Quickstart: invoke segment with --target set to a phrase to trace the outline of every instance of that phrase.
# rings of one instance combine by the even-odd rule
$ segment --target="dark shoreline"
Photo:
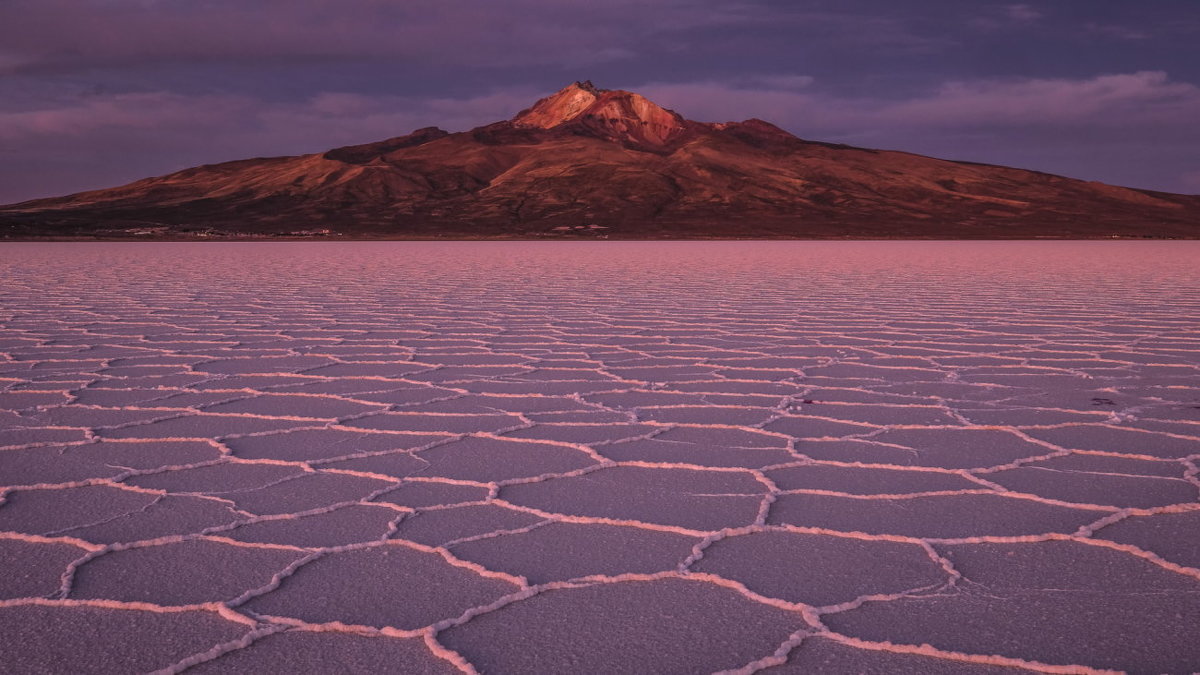
[[[277,236],[174,237],[90,237],[54,236],[0,237],[0,243],[65,242],[125,242],[130,243],[185,242],[195,243],[218,242],[264,243],[275,242],[336,242],[391,241],[503,242],[508,241],[541,242],[619,242],[756,241],[1016,241],[1200,241],[1200,235],[1193,237],[1158,235],[1066,236],[1044,235],[1045,236],[979,237],[930,236],[922,237],[729,237],[612,237],[601,239],[593,237],[447,237],[343,236],[299,237]]]

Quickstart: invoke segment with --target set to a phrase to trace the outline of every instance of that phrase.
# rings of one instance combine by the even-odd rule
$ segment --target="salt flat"
[[[4,244],[0,250],[0,666],[4,672],[755,672],[1194,672],[1200,663],[1200,242],[616,242],[536,243],[364,243]]]

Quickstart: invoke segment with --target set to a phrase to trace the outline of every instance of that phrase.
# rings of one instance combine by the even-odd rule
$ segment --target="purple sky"
[[[1200,13],[1195,0],[1060,0],[1036,3],[936,0],[238,0],[0,0],[0,203],[103,187],[200,164],[255,156],[297,154],[400,135],[430,124],[457,131],[511,116],[540,97],[580,78],[604,87],[636,90],[694,120],[716,121],[763,117],[805,138],[1016,166],[1123,185],[1200,194]]]

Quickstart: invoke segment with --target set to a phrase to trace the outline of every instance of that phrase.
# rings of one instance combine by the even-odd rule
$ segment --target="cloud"
[[[1003,8],[1005,15],[1010,19],[1017,22],[1025,23],[1037,21],[1043,17],[1043,13],[1027,4],[1010,4]]]
[[[694,110],[709,119],[724,120],[740,116],[753,116],[786,121],[796,127],[832,131],[848,131],[855,128],[904,127],[1010,127],[1071,125],[1083,122],[1106,126],[1200,119],[1200,86],[1173,81],[1162,71],[1143,71],[1125,74],[1109,74],[1083,79],[1052,79],[1032,78],[961,80],[947,82],[922,95],[899,99],[837,96],[810,85],[798,91],[769,87],[756,88],[716,81],[679,84],[651,83],[642,88],[647,94],[683,111]]]
[[[909,97],[847,96],[801,73],[628,86],[692,119],[725,122],[759,116],[806,138],[905,150],[945,157],[1010,164],[1127,184],[1148,182],[1137,175],[1155,175],[1161,189],[1184,189],[1194,178],[1181,178],[1200,151],[1200,87],[1171,79],[1164,72],[1148,71],[1089,77],[954,80]],[[11,99],[0,109],[0,164],[32,167],[57,158],[61,162],[36,185],[36,194],[46,195],[114,184],[198,164],[256,156],[317,152],[342,145],[380,140],[434,124],[455,132],[509,117],[549,92],[527,86],[499,86],[464,96],[368,94],[329,90],[295,101],[271,101],[250,94],[154,92],[114,93],[78,88],[31,91],[28,101]],[[29,197],[32,183],[19,178],[0,188],[0,202]],[[80,173],[79,166],[96,166],[91,179]]]
[[[327,149],[331,144],[365,142],[403,134],[421,126],[441,125],[457,131],[510,117],[537,97],[533,90],[502,90],[461,99],[323,92],[300,102],[267,102],[243,95],[186,95],[169,92],[125,94],[87,94],[40,109],[0,112],[0,140],[30,144],[48,139],[71,142],[116,137],[176,138],[182,144],[276,147],[285,153],[287,142],[301,148],[318,144],[314,149]]]
[[[5,0],[5,19],[0,25],[0,42],[6,53],[0,60],[0,73],[40,69],[77,69],[165,62],[310,61],[349,59],[394,59],[397,68],[420,68],[438,64],[465,64],[489,67],[538,64],[587,65],[634,57],[640,40],[653,32],[736,22],[745,15],[734,1],[670,0],[654,3],[626,0],[592,3],[581,0],[507,0],[503,3],[483,3],[476,0],[341,0],[336,4],[323,0],[204,0]]]
[[[886,117],[902,122],[922,124],[954,124],[1037,125],[1073,123],[1086,120],[1097,123],[1126,124],[1134,121],[1147,122],[1163,117],[1174,118],[1181,114],[1200,114],[1200,88],[1188,83],[1172,82],[1166,73],[1159,71],[1142,71],[1137,73],[1104,75],[1086,79],[1034,79],[963,81],[946,83],[929,97],[902,102],[883,111]]]
[[[1072,79],[1061,78],[982,79],[949,81],[918,95],[896,98],[881,96],[845,96],[822,86],[820,80],[801,90],[753,88],[717,81],[648,84],[638,90],[693,119],[725,121],[757,117],[772,121],[804,138],[907,151],[939,157],[995,163],[1120,184],[1174,191],[1198,191],[1179,175],[1195,166],[1195,157],[1200,155],[1200,86],[1172,80],[1163,72],[1147,71]]]
[[[814,76],[789,74],[790,75],[765,75],[752,77],[747,79],[747,86],[753,86],[758,85],[768,89],[789,90],[797,90],[807,88],[815,82]]]
[[[1085,31],[1089,34],[1105,38],[1113,38],[1126,41],[1132,41],[1149,39],[1151,36],[1148,32],[1126,26],[1110,24],[1104,24],[1093,22],[1089,22],[1084,25]]]
[[[0,0],[4,15],[0,31],[0,74],[90,73],[98,70],[231,64],[280,65],[370,63],[387,64],[407,73],[467,66],[493,71],[505,68],[536,68],[542,72],[591,66],[627,65],[671,54],[702,62],[715,53],[752,60],[768,59],[777,68],[779,55],[801,46],[853,55],[863,48],[898,54],[932,53],[955,43],[944,31],[917,29],[910,11],[879,0],[780,2],[776,0],[508,0],[338,0],[57,0]]]
[[[190,97],[164,92],[155,92],[86,97],[67,105],[32,110],[0,112],[0,140],[11,142],[27,140],[40,136],[86,138],[106,129],[123,129],[137,132],[169,127],[182,127],[201,129],[211,126],[219,126],[239,110],[245,109],[250,102],[232,97],[216,96]]]
[[[1025,28],[1040,23],[1045,16],[1043,12],[1027,4],[1006,4],[999,6],[985,6],[979,14],[972,17],[967,21],[968,25],[985,32],[992,32],[1010,30],[1017,28]]]
[[[1186,172],[1180,177],[1178,183],[1184,191],[1193,194],[1200,194],[1200,170]]]
[[[289,155],[323,151],[338,146],[377,141],[434,125],[456,131],[510,117],[546,92],[517,88],[459,98],[398,96],[324,92],[297,102],[272,102],[245,95],[208,94],[188,95],[164,91],[132,94],[78,93],[72,96],[64,94],[38,107],[27,102],[23,110],[0,110],[0,204],[115,185],[202,164],[260,156]]]
[[[1166,129],[1189,126],[1200,117],[1200,86],[1172,81],[1165,72],[1147,71],[1079,79],[993,79],[949,81],[921,95],[898,99],[842,96],[823,88],[810,76],[798,74],[748,77],[686,83],[650,83],[633,88],[692,119],[723,121],[753,117],[772,120],[805,136],[874,139],[914,130],[973,132],[984,129],[995,135],[1039,129],[1143,130],[1154,125]],[[138,136],[174,146],[229,147],[233,159],[239,147],[282,153],[322,150],[340,144],[371,141],[402,134],[422,126],[436,125],[456,131],[508,118],[548,92],[520,86],[480,92],[464,97],[412,96],[324,91],[299,101],[266,101],[246,94],[112,93],[75,92],[26,109],[0,111],[0,140],[30,147],[49,140],[98,142],[105,137],[131,141]]]

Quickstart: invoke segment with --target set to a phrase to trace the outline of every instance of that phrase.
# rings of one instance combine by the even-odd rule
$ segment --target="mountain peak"
[[[765,237],[869,238],[1200,237],[1200,197],[1145,192],[1002,167],[965,163],[803,140],[761,119],[719,123],[692,122],[634,92],[602,89],[580,80],[541,100],[512,119],[453,134],[431,127],[404,136],[300,156],[251,159],[194,168],[120,187],[0,207],[0,239],[36,236],[120,237],[303,236],[314,231],[361,236],[523,238],[599,237],[662,238]]]
[[[568,124],[580,131],[612,141],[631,143],[638,146],[661,147],[677,136],[686,128],[686,121],[679,115],[658,105],[638,94],[622,90],[609,90],[597,88],[590,81],[574,82],[557,93],[540,100],[532,107],[518,114],[512,121],[516,127],[548,129]]]
[[[603,90],[598,89],[589,81],[573,83],[550,96],[539,100],[530,108],[519,113],[512,121],[515,126],[527,128],[531,127],[547,129],[557,126],[577,117],[595,102]]]
[[[601,89],[597,87],[589,80],[582,81],[576,81],[567,88],[573,87],[580,88],[597,96],[608,90]]]

